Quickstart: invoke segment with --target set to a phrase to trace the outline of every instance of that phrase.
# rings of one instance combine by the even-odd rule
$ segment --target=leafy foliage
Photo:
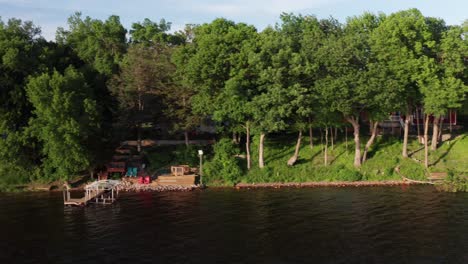
[[[40,29],[31,22],[11,19],[0,24],[0,184],[19,184],[32,180],[67,178],[99,166],[108,160],[116,143],[136,130],[140,140],[143,128],[162,127],[172,135],[183,132],[187,136],[206,120],[214,120],[221,137],[233,132],[236,143],[246,143],[244,148],[224,138],[215,145],[213,157],[206,164],[207,181],[211,184],[234,184],[240,181],[368,180],[397,178],[392,168],[401,164],[401,173],[413,173],[415,178],[424,179],[425,171],[407,159],[400,157],[397,150],[402,145],[395,139],[376,139],[383,148],[372,146],[373,136],[364,149],[371,159],[361,166],[360,138],[367,138],[361,131],[363,113],[374,123],[386,119],[390,112],[404,111],[409,116],[415,107],[423,107],[426,113],[438,117],[450,110],[462,108],[468,89],[468,36],[467,22],[459,26],[447,26],[443,20],[425,16],[415,8],[387,15],[366,13],[348,18],[343,24],[332,18],[319,20],[315,17],[282,13],[279,23],[260,32],[253,26],[220,18],[201,25],[187,25],[183,31],[170,33],[171,23],[163,19],[157,22],[147,19],[132,24],[128,38],[118,16],[111,16],[105,20],[95,19],[76,13],[69,18],[67,29],[58,28],[56,42],[49,42],[40,37]],[[319,128],[340,127],[347,121],[353,125],[355,148],[354,168],[347,149],[339,141],[330,153],[330,168],[321,166],[315,147],[307,150],[299,145],[294,151],[298,164],[292,168],[284,166],[286,156],[291,156],[290,142],[276,140],[289,131],[301,132],[309,127]],[[149,150],[148,157],[155,162],[153,168],[173,162],[198,163],[196,153],[192,147],[178,147],[168,150],[168,157],[158,156]],[[264,170],[254,169],[245,173],[234,156],[244,152],[258,158],[258,166],[264,167],[263,156],[268,163]],[[430,170],[445,162],[442,154]],[[434,150],[430,159],[436,159],[441,152]],[[437,146],[437,131],[433,133],[433,146]],[[405,135],[403,150],[409,143]],[[439,167],[453,172],[453,167]],[[410,148],[419,147],[410,141]],[[304,163],[305,156],[312,164]]]
[[[239,177],[242,175],[242,171],[238,163],[238,162],[234,156],[239,154],[239,150],[237,146],[233,144],[230,140],[226,139],[222,139],[213,146],[214,157],[210,161],[206,162],[203,168],[204,172],[204,180],[206,184],[215,185],[233,185],[239,181]]]
[[[33,116],[29,122],[28,132],[42,143],[43,164],[44,172],[48,177],[65,179],[90,167],[93,157],[89,149],[88,140],[99,128],[99,114],[94,97],[82,74],[71,66],[62,74],[55,72],[51,75],[46,73],[30,79],[27,88],[28,99],[34,107]]]
[[[69,45],[78,55],[81,59],[92,66],[95,70],[104,75],[109,76],[117,71],[118,65],[124,54],[126,49],[126,36],[127,30],[121,25],[119,16],[111,16],[105,21],[98,20],[87,17],[84,20],[81,16],[81,13],[77,12],[68,19],[69,31],[59,27],[57,34],[57,42],[65,45]]]

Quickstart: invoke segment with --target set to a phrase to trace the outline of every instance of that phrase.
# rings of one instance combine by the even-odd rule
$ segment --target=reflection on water
[[[83,208],[63,208],[61,193],[38,193],[0,194],[0,263],[313,263],[468,263],[468,194],[437,193],[432,187],[419,187],[334,188],[241,190],[232,189],[161,193],[123,193],[118,201],[110,206],[94,205]]]

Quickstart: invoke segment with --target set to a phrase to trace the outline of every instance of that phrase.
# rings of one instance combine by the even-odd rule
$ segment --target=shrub
[[[236,154],[239,154],[239,148],[228,139],[223,139],[217,143],[213,146],[214,154],[213,158],[209,161],[204,163],[204,183],[208,185],[233,185],[239,182],[240,177],[243,173],[237,159],[235,157]]]

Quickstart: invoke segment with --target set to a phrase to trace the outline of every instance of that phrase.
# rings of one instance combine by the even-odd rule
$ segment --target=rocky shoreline
[[[273,188],[303,188],[326,187],[366,187],[389,186],[403,186],[414,185],[431,184],[428,182],[402,180],[394,180],[392,181],[362,181],[348,182],[344,181],[330,182],[305,182],[301,183],[297,182],[281,183],[239,183],[233,187],[225,186],[219,186],[207,187],[210,188],[216,189],[223,188],[248,189]],[[141,184],[129,181],[122,181],[118,188],[119,191],[128,192],[154,192],[177,191],[191,191],[206,188],[198,185],[160,185],[155,182],[150,184]],[[41,188],[25,188],[22,190],[33,191],[62,191],[62,189],[55,185]],[[70,191],[81,191],[84,189],[84,185],[72,187]]]
[[[399,181],[362,181],[348,182],[344,181],[330,182],[320,182],[288,183],[240,183],[235,186],[235,188],[240,189],[245,189],[268,188],[282,188],[293,187],[297,188],[318,187],[364,187],[387,186],[392,186],[415,185],[419,185],[427,183],[413,182],[401,180]]]
[[[196,185],[166,185],[148,184],[144,184],[134,183],[127,181],[122,181],[122,183],[117,187],[118,191],[131,192],[138,192],[149,191],[154,192],[177,191],[191,191],[196,189],[200,189],[200,186]]]

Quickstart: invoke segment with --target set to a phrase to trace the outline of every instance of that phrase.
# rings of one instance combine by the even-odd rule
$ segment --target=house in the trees
[[[379,124],[380,133],[384,134],[399,135],[403,133],[404,126],[404,122],[406,117],[403,113],[399,112],[393,112],[389,115],[388,119],[381,122]],[[417,132],[419,128],[421,134],[424,128],[424,117],[425,115],[423,107],[415,109],[410,117],[410,132]],[[458,119],[458,115],[456,110],[448,110],[446,114],[441,117],[441,125],[443,129],[448,129],[451,131],[454,129],[458,129],[461,127],[457,120]],[[435,119],[433,115],[429,115],[429,123],[431,127]],[[367,115],[363,114],[361,119],[365,122],[368,121]]]

